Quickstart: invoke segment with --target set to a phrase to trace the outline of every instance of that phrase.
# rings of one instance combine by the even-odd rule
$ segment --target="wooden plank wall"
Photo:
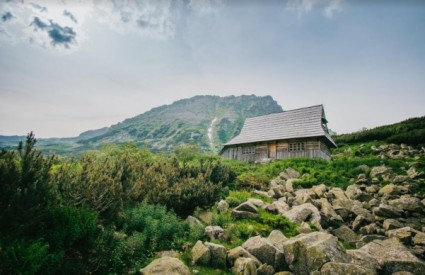
[[[319,158],[323,159],[330,160],[331,156],[330,151],[327,146],[324,142],[316,138],[309,139],[301,139],[287,140],[273,141],[276,145],[276,159],[281,159],[298,158],[302,157],[307,158]],[[268,142],[261,142],[263,143],[249,144],[243,145],[244,146],[256,146],[256,154],[248,154],[242,155],[242,145],[236,146],[226,148],[222,153],[222,159],[237,159],[243,161],[251,161],[249,162],[262,161],[268,158]],[[289,151],[289,143],[296,143],[299,142],[305,142],[305,151]]]

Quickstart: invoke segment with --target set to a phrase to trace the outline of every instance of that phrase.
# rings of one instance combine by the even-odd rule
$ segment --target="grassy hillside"
[[[354,143],[377,141],[381,141],[389,143],[397,143],[395,144],[405,143],[411,145],[416,145],[425,146],[425,117],[416,117],[418,118],[413,118],[397,123],[365,130],[348,134],[337,135],[333,137],[336,143],[339,145]]]

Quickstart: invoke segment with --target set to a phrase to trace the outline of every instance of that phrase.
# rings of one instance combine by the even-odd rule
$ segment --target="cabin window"
[[[305,143],[303,142],[300,142],[296,143],[290,143],[289,146],[289,151],[304,151],[305,149]]]
[[[255,148],[256,150],[255,146],[250,146],[246,147],[242,147],[242,154],[244,155],[255,154]]]

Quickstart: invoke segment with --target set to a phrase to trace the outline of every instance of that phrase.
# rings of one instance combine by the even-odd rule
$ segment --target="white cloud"
[[[342,11],[343,8],[342,8],[344,0],[289,0],[287,6],[288,8],[297,11],[299,16],[309,12],[316,7],[321,8],[323,11],[324,16],[328,18],[332,18],[335,13]]]

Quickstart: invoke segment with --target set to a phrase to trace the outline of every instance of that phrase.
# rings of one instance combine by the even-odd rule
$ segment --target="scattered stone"
[[[266,239],[270,241],[270,243],[280,250],[283,250],[283,243],[288,240],[280,230],[273,230]]]
[[[364,252],[357,249],[353,249],[351,250],[347,250],[347,255],[349,256],[350,262],[350,263],[362,266],[367,268],[376,272],[378,265],[377,261],[370,255],[369,254]]]
[[[178,259],[172,257],[168,257],[167,256],[160,258],[153,261],[147,266],[139,271],[141,273],[139,274],[148,275],[155,275],[159,274],[176,275],[190,275],[191,273],[189,269],[183,262]]]
[[[205,235],[210,239],[208,240],[219,239],[223,239],[225,233],[224,229],[219,226],[207,226],[204,231]]]
[[[313,186],[311,189],[316,195],[319,199],[320,198],[324,197],[324,196],[328,189],[325,184],[321,184],[319,185]]]
[[[335,199],[344,200],[348,200],[347,196],[346,196],[344,191],[340,188],[333,188],[329,190],[328,194]]]
[[[275,274],[275,270],[274,270],[273,266],[266,264],[262,264],[261,266],[257,268],[257,274],[260,275],[273,275]]]
[[[288,179],[285,184],[285,188],[286,192],[292,193],[294,192],[293,183],[296,180],[294,179]]]
[[[379,207],[372,208],[374,209],[372,211],[375,216],[377,216],[391,218],[396,218],[401,217],[401,211],[391,206],[386,205],[381,203]]]
[[[371,171],[370,172],[370,177],[372,178],[376,177],[380,175],[386,174],[386,173],[390,172],[391,169],[385,166],[376,166],[378,167],[373,167]]]
[[[253,205],[257,207],[260,207],[261,208],[265,206],[265,204],[263,200],[254,198],[249,198],[247,202],[247,203],[251,203]]]
[[[354,244],[360,239],[358,235],[346,225],[343,225],[334,231],[334,235],[341,241],[343,241],[347,242],[351,244]]]
[[[286,180],[291,179],[296,179],[300,178],[300,173],[295,170],[292,168],[287,168],[283,171],[285,172],[280,173],[279,177]]]
[[[192,228],[197,227],[203,227],[203,225],[201,221],[195,217],[191,216],[188,216],[186,219],[187,224]]]
[[[295,200],[298,206],[299,205],[306,203],[312,203],[316,196],[315,192],[314,192],[310,189],[300,189],[295,192]]]
[[[392,182],[395,184],[400,184],[405,182],[409,180],[410,178],[407,176],[401,175],[397,175],[393,178]]]
[[[360,248],[369,243],[375,240],[385,240],[386,238],[385,236],[379,235],[373,234],[375,235],[366,235],[362,236],[358,242],[356,244],[356,248]]]
[[[249,212],[254,213],[258,213],[257,207],[253,204],[249,202],[245,202],[234,208],[234,210],[241,211]]]
[[[251,258],[239,258],[237,259],[236,259],[235,263],[232,269],[233,273],[237,275],[257,275],[257,270],[256,266],[254,262]]]
[[[388,201],[388,204],[393,207],[397,209],[399,209],[407,211],[418,212],[422,211],[422,208],[420,200],[418,198],[410,196],[411,195],[404,195],[397,199],[396,199]]]
[[[377,185],[376,184],[366,187],[366,192],[373,194],[378,193],[380,189],[381,188]]]
[[[251,258],[255,263],[257,267],[261,265],[261,262],[253,255],[247,251],[247,250],[240,246],[239,246],[232,249],[227,252],[227,260],[230,266],[233,266],[236,259],[243,257],[244,258]]]
[[[274,267],[275,270],[278,271],[285,270],[286,266],[285,258],[282,252],[272,244],[272,242],[267,239],[260,236],[256,236],[249,239],[241,246],[244,248],[258,259],[260,262],[268,264]]]
[[[412,240],[414,245],[416,245],[425,246],[425,233],[417,231],[415,236]]]
[[[311,233],[312,231],[312,230],[309,224],[305,222],[302,222],[298,228],[298,232],[301,233],[308,234],[306,233]]]
[[[387,231],[386,234],[389,238],[395,238],[399,240],[400,242],[405,243],[410,243],[412,239],[412,232],[410,227],[402,227],[404,228],[400,228]]]
[[[360,275],[373,275],[377,274],[375,270],[372,270],[367,268],[360,265],[345,263],[329,262],[325,264],[324,264],[320,271],[320,275],[330,275],[341,274]]]
[[[273,201],[272,205],[271,203],[271,207],[275,207],[273,208],[276,209],[276,213],[283,214],[288,211],[290,210],[290,208],[288,204],[283,200],[283,198],[278,199],[280,200],[274,201]]]
[[[377,224],[373,223],[362,227],[359,229],[359,233],[363,235],[371,235],[379,233],[379,228]]]
[[[220,200],[217,204],[217,211],[221,213],[226,212],[229,210],[229,204],[224,200]]]
[[[301,234],[288,240],[284,244],[284,253],[286,261],[292,271],[296,274],[310,274],[310,272],[319,271],[323,264],[327,262],[348,262],[348,257],[345,250],[335,237],[327,233],[321,232],[314,232],[307,234]]]
[[[320,213],[317,208],[310,203],[306,203],[298,206],[294,206],[291,210],[286,212],[284,215],[285,216],[293,223],[300,223],[304,221],[308,221],[315,225],[317,228],[322,229],[320,222],[321,222],[321,218]]]
[[[192,249],[192,263],[195,264],[203,265],[207,265],[210,263],[211,257],[211,253],[207,246],[206,246],[201,242],[203,241],[197,241],[197,242]]]
[[[362,215],[358,215],[355,219],[352,224],[352,229],[355,231],[357,231],[362,227],[368,224],[370,222]]]
[[[413,273],[413,274],[422,275],[425,268],[425,263],[416,257],[404,246],[395,238],[381,241],[380,240],[376,240],[360,248],[360,250],[369,254],[377,260],[381,274],[389,274],[400,271],[405,271]]]
[[[386,231],[403,227],[403,224],[398,221],[399,220],[391,219],[387,219],[383,221],[383,226]]]
[[[210,261],[210,265],[214,267],[224,267],[226,266],[227,252],[226,248],[224,246],[212,243],[206,242],[203,244],[209,249],[211,256]]]

